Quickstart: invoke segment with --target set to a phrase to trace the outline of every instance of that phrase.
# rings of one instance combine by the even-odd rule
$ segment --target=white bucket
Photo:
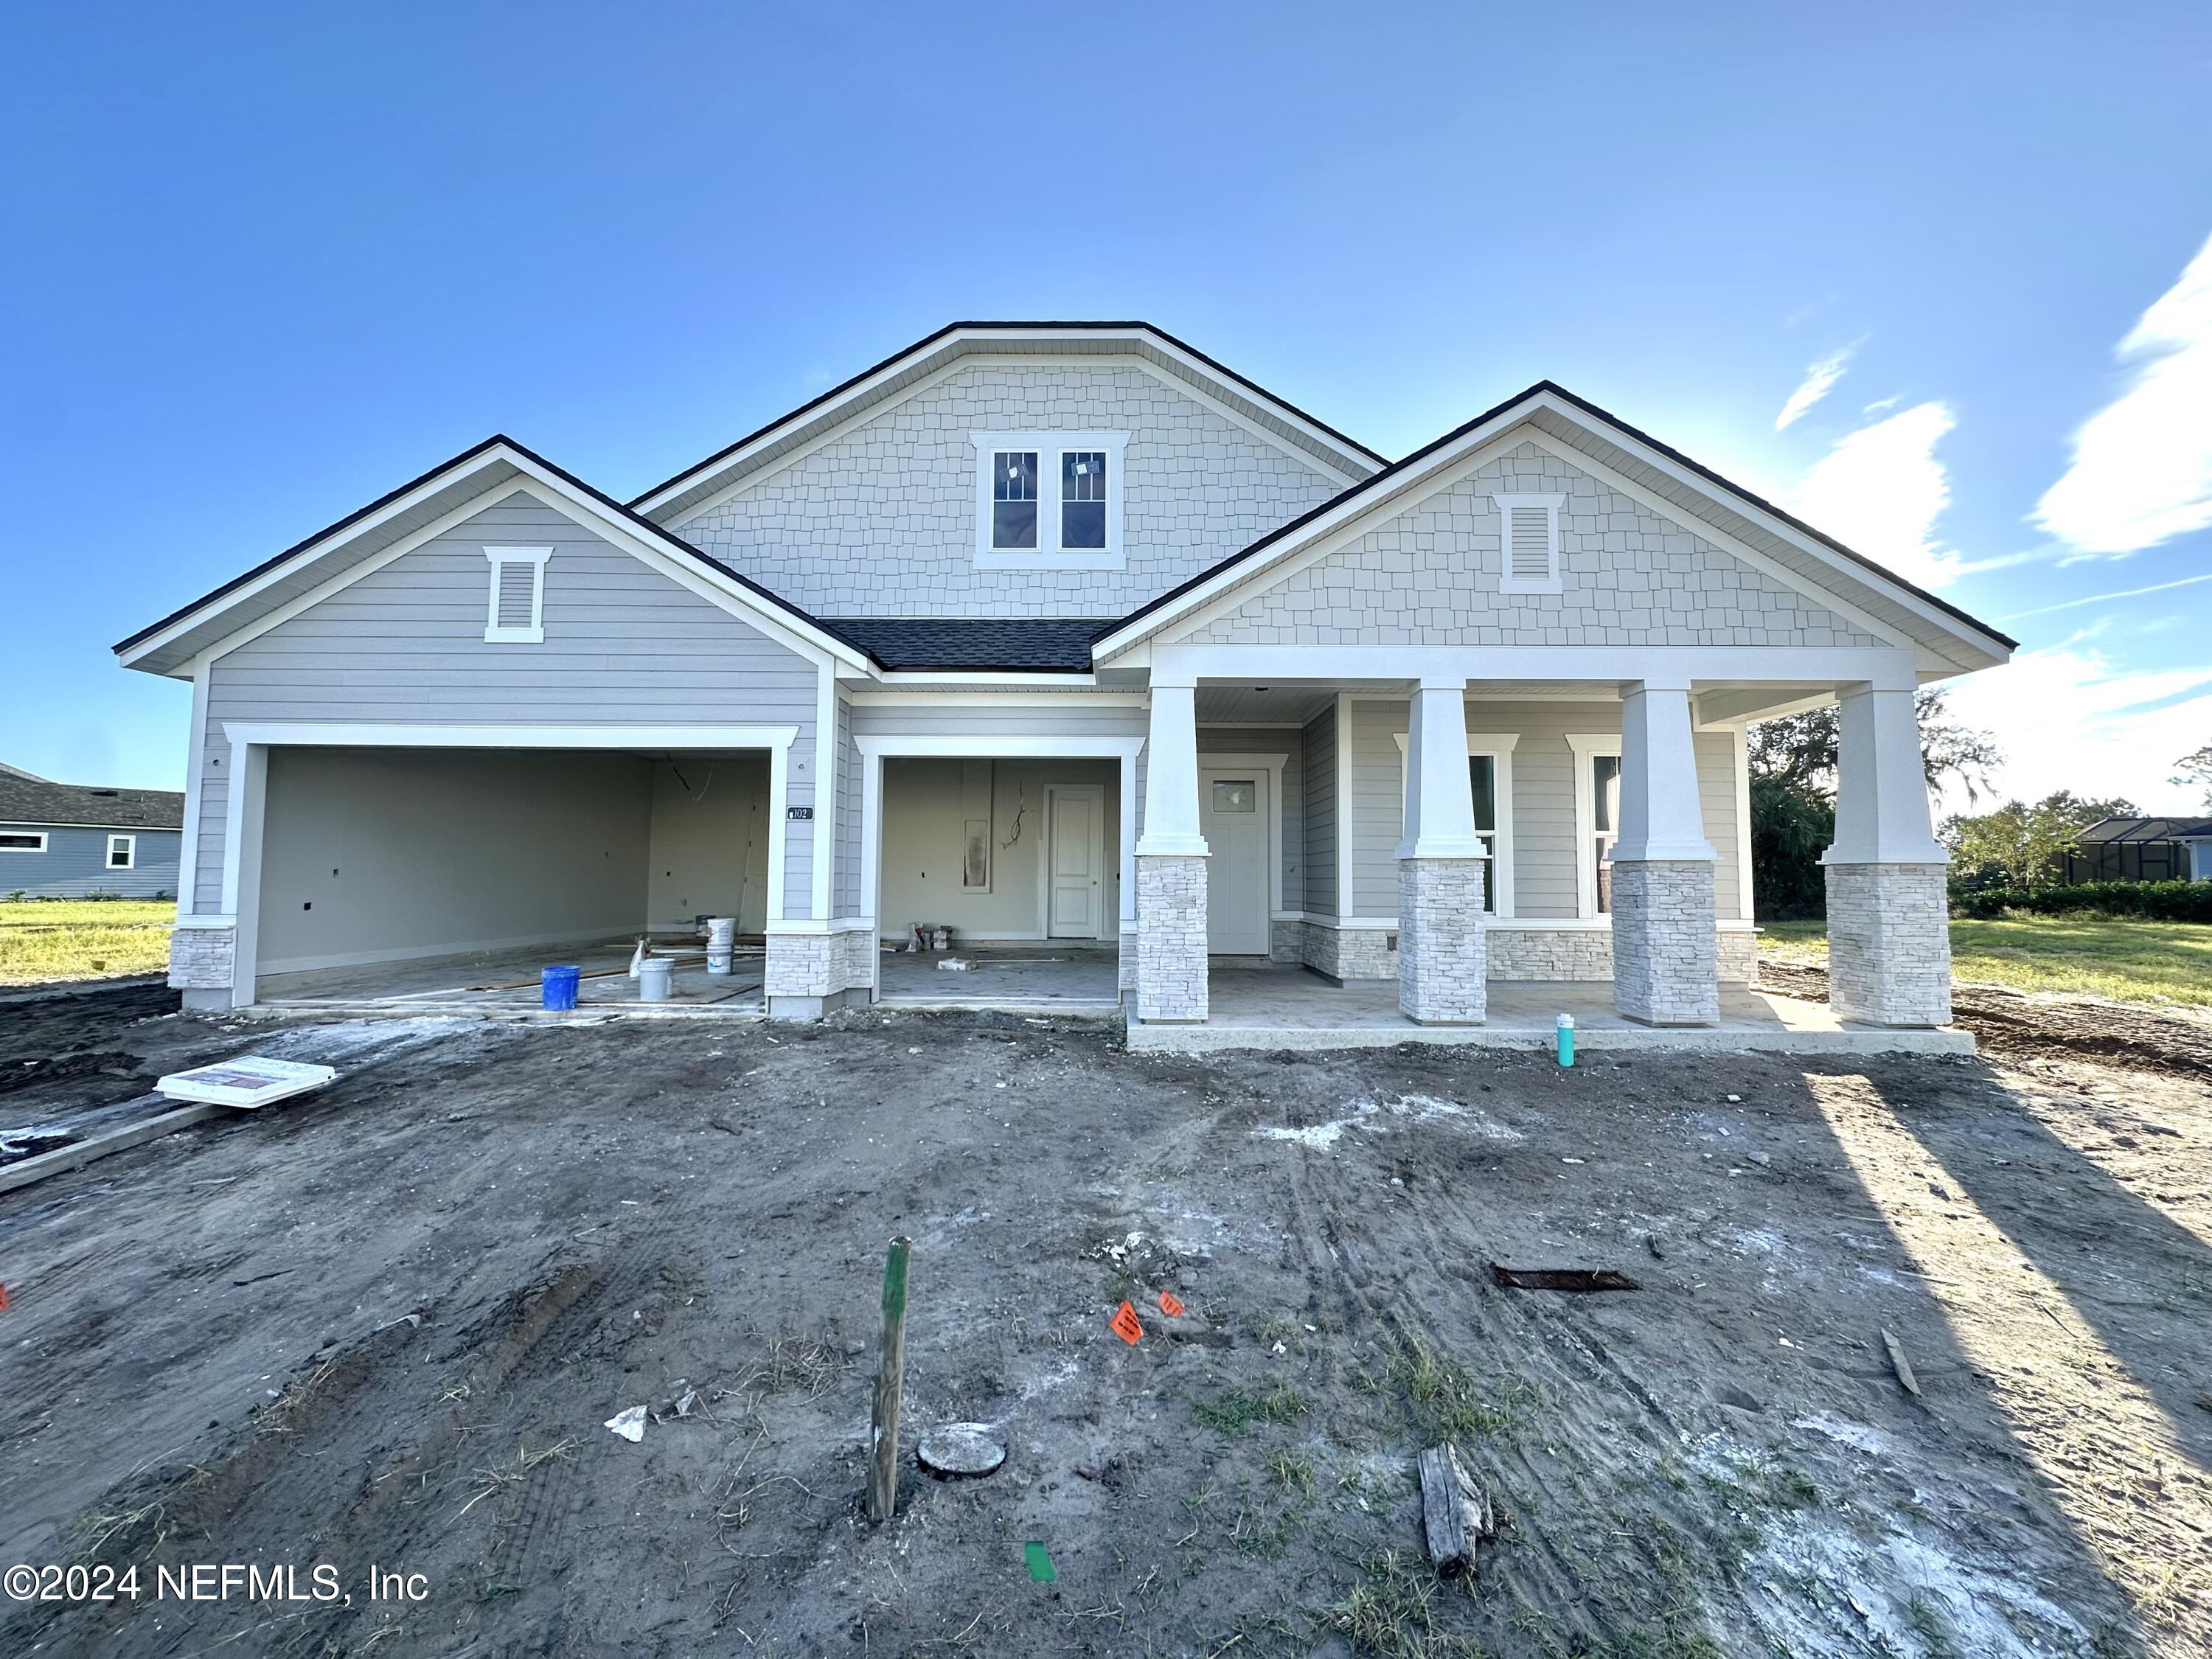
[[[672,979],[673,960],[664,957],[648,957],[640,965],[640,1000],[646,1002],[660,1002],[670,1000]]]
[[[726,976],[733,972],[733,943],[737,919],[733,917],[709,917],[708,921],[707,971],[710,975]]]

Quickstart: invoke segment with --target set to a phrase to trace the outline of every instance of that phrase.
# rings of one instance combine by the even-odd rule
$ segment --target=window
[[[1121,542],[1121,472],[1127,434],[972,434],[979,463],[977,568],[1121,568],[1124,562]]]
[[[1256,811],[1256,780],[1216,780],[1212,783],[1212,811],[1217,814],[1251,814]]]
[[[1513,916],[1513,842],[1511,827],[1512,758],[1519,734],[1469,734],[1468,738],[1470,789],[1475,830],[1486,853],[1484,908],[1487,914],[1505,920]],[[1401,758],[1401,814],[1408,769],[1404,765],[1407,733],[1395,733]]]
[[[1621,740],[1614,734],[1571,735],[1567,740],[1575,755],[1575,805],[1577,823],[1576,880],[1578,914],[1587,919],[1610,915],[1613,850],[1620,831]]]
[[[129,870],[135,867],[136,835],[113,834],[107,837],[106,867],[111,870]]]
[[[0,831],[0,852],[39,854],[47,851],[47,836],[45,831]]]
[[[553,550],[549,547],[487,546],[483,550],[490,567],[485,640],[489,642],[543,642],[543,604],[545,567]]]
[[[1494,494],[1501,524],[1501,593],[1559,593],[1562,590],[1559,566],[1559,510],[1565,498],[1562,495]]]

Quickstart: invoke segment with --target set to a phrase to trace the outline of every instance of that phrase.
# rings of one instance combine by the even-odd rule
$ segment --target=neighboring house
[[[184,796],[179,793],[60,784],[0,763],[0,901],[21,894],[40,897],[80,897],[94,895],[165,899],[178,893]]]
[[[2212,818],[2179,818],[2118,817],[2104,818],[2079,833],[2076,848],[2064,856],[2064,880],[2069,884],[2106,881],[2212,880]]]
[[[307,969],[614,935],[718,911],[765,935],[769,1012],[803,1018],[878,994],[878,942],[930,921],[972,937],[1096,941],[1118,952],[1124,1000],[1139,1022],[1206,1020],[1209,957],[1271,959],[1340,981],[1395,981],[1409,1020],[1480,1022],[1489,979],[1611,981],[1621,1011],[1652,1024],[1711,1023],[1721,984],[1753,972],[1746,722],[1841,701],[1840,798],[1828,868],[1834,1001],[1850,1017],[1907,1026],[1948,1020],[1943,853],[1931,836],[1912,703],[1917,687],[2006,661],[2014,642],[1558,386],[1540,383],[1394,463],[1146,324],[955,324],[623,505],[504,436],[483,442],[118,645],[125,665],[192,684],[186,885],[171,972],[195,1008],[252,1001],[258,977]]]

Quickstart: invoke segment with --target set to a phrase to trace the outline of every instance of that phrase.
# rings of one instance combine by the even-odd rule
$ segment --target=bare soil
[[[0,1199],[0,1563],[137,1565],[137,1598],[0,1605],[0,1651],[61,1655],[1176,1655],[2202,1654],[2212,1641],[2212,1093],[2195,1079],[2058,1058],[1794,1062],[1783,1057],[1608,1056],[1565,1072],[1537,1059],[1437,1048],[1192,1059],[1129,1056],[1102,1023],[858,1015],[817,1028],[620,1023],[550,1029],[397,1020],[257,1030],[168,1016],[120,994],[0,1010],[8,1057],[121,1056],[13,1090],[0,1122],[119,1099],[181,1057],[273,1049],[342,1067],[325,1095],[198,1128]],[[988,1478],[940,1482],[906,1462],[899,1516],[872,1528],[860,1510],[883,1249],[900,1232],[915,1240],[903,1441],[950,1420],[991,1424],[1009,1456]],[[1467,1578],[1440,1580],[1423,1559],[1414,1456],[1449,1437],[1497,1505],[1502,1526]],[[235,1577],[228,1601],[157,1598],[157,1568],[293,1565],[298,1600]],[[1589,1295],[1503,1288],[1490,1267],[1619,1271],[1639,1288]],[[416,1575],[421,1599],[370,1599],[370,1569]],[[1107,1328],[1125,1296],[1146,1315],[1134,1347]],[[653,1411],[635,1445],[601,1425],[635,1405]],[[1882,1333],[1896,1335],[1923,1394],[1900,1387]],[[349,1599],[313,1600],[321,1563]]]

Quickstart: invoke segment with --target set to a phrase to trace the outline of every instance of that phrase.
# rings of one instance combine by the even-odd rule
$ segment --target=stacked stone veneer
[[[1138,963],[1137,932],[1125,925],[1118,935],[1117,985],[1120,994],[1126,1002],[1132,1000],[1136,983]]]
[[[1486,927],[1483,910],[1485,860],[1475,858],[1403,858],[1398,860],[1400,887],[1398,975],[1401,1011],[1419,1024],[1480,1024],[1486,1012]]]
[[[1829,1003],[1840,1018],[1891,1026],[1942,1026],[1951,1020],[1951,971],[1945,867],[1942,864],[1835,863],[1826,866],[1829,949]]]
[[[168,985],[183,990],[231,990],[234,982],[236,931],[234,927],[191,927],[180,926],[172,931]]]
[[[1397,975],[1396,929],[1343,928],[1321,921],[1311,921],[1302,924],[1303,964],[1325,977],[1340,981],[1395,981]]]
[[[847,1003],[860,1005],[868,1000],[878,943],[872,929],[855,928],[825,933],[769,933],[767,939],[763,990],[770,1012],[806,1018]]]
[[[1188,643],[1392,645],[1874,646],[1881,642],[1792,588],[1642,506],[1546,450],[1526,442],[1467,478],[1420,501],[1346,547],[1271,586],[1259,586],[1247,603],[1188,635]],[[1560,594],[1501,594],[1500,517],[1492,493],[1560,493]]]
[[[1715,1024],[1719,1014],[1717,938],[1713,920],[1713,864],[1708,860],[1616,860],[1613,864],[1612,925],[1615,1008],[1626,1018],[1656,1025]]]
[[[1611,930],[1602,927],[1492,927],[1488,934],[1489,976],[1493,980],[1599,982],[1613,978],[1613,951]],[[1747,985],[1754,978],[1757,935],[1745,928],[1716,929],[1717,976],[1721,983]]]
[[[1296,965],[1304,961],[1304,923],[1295,920],[1272,920],[1270,926],[1270,961],[1276,964]]]
[[[1146,1023],[1198,1023],[1207,1018],[1206,860],[1203,856],[1142,854],[1137,855],[1137,933],[1136,1018]]]

